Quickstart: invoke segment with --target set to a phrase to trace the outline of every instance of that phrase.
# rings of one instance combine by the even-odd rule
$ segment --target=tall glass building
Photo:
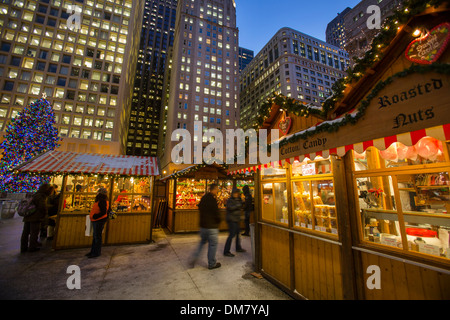
[[[0,4],[0,131],[4,131],[9,120],[15,117],[24,106],[40,98],[44,92],[55,110],[57,127],[63,140],[60,149],[64,151],[121,154],[125,153],[125,147],[139,42],[144,4],[144,0],[79,0],[75,1],[59,0],[3,0]],[[67,21],[74,22],[75,26],[69,25]]]
[[[239,127],[239,83],[238,30],[236,26],[236,5],[234,0],[179,0],[178,4],[175,36],[171,66],[166,128],[165,147],[161,155],[161,168],[168,173],[172,173],[180,168],[173,165],[171,157],[172,148],[179,142],[171,142],[172,132],[177,129],[186,129],[191,133],[192,157],[184,160],[187,164],[201,161],[195,157],[196,149],[195,142],[202,142],[203,147],[210,142],[204,135],[195,135],[194,131],[204,132],[211,128],[219,129],[223,134],[228,129],[233,129]],[[200,122],[200,127],[193,127],[196,121]]]
[[[177,0],[145,0],[144,14],[134,86],[128,134],[127,139],[127,154],[139,156],[156,156],[158,151],[158,139],[160,127],[160,119],[163,108],[163,91],[164,77],[169,49],[173,44],[175,27]]]

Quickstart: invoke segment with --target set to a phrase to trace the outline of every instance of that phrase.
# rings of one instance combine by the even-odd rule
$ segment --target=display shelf
[[[424,223],[434,225],[439,225],[443,226],[450,227],[450,214],[445,214],[435,213],[431,214],[419,212],[403,212],[404,219],[409,223],[413,223],[422,224]],[[368,216],[381,220],[398,221],[398,216],[397,211],[393,210],[369,209],[363,209],[362,212]]]

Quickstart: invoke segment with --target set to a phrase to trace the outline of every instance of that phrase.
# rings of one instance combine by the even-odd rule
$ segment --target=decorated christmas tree
[[[48,177],[14,172],[14,168],[47,151],[53,150],[59,146],[59,141],[58,132],[55,126],[55,117],[53,109],[51,105],[44,95],[43,97],[23,109],[8,125],[4,136],[4,140],[0,145],[0,149],[2,149],[2,157],[0,160],[0,192],[8,192],[12,193],[36,191],[41,184],[48,181]]]

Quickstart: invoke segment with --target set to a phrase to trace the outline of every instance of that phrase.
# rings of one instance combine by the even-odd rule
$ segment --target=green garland
[[[319,133],[325,132],[330,133],[337,132],[339,128],[349,124],[354,125],[364,116],[372,100],[377,97],[379,92],[396,79],[402,78],[415,73],[425,74],[423,73],[435,72],[441,74],[450,75],[450,64],[442,63],[444,64],[436,63],[435,64],[422,66],[423,65],[413,65],[409,68],[395,74],[387,78],[386,80],[378,82],[371,92],[367,96],[364,100],[361,101],[357,110],[358,110],[354,116],[348,114],[339,121],[331,123],[322,123],[313,130],[307,130],[284,140],[280,141],[280,146],[299,141],[301,139],[305,139]]]
[[[368,69],[372,67],[374,63],[380,60],[384,54],[384,50],[391,42],[395,37],[400,26],[405,24],[413,17],[423,12],[430,7],[436,8],[446,3],[448,4],[448,0],[408,0],[403,3],[403,7],[394,11],[393,14],[386,19],[382,29],[373,40],[371,45],[371,49],[365,53],[364,57],[360,58],[354,58],[355,63],[354,67],[346,70],[347,76],[338,80],[333,84],[332,89],[333,95],[327,98],[323,103],[321,108],[313,108],[309,105],[305,105],[293,99],[276,95],[263,104],[260,109],[258,119],[257,117],[255,128],[259,128],[270,113],[271,108],[273,104],[278,105],[289,113],[305,117],[310,115],[314,115],[320,118],[326,119],[330,111],[335,109],[337,102],[343,98],[345,88],[349,85],[358,81],[362,78]]]

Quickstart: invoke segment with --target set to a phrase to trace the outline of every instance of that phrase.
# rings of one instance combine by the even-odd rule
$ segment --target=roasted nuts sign
[[[308,138],[299,140],[293,143],[280,147],[280,159],[288,158],[315,153],[322,151],[396,135],[450,123],[450,94],[450,80],[448,75],[430,72],[425,74],[414,74],[404,78],[400,81],[393,82],[380,91],[376,97],[372,99],[363,117],[354,125],[349,124],[339,128],[338,132],[328,133],[322,132]]]

